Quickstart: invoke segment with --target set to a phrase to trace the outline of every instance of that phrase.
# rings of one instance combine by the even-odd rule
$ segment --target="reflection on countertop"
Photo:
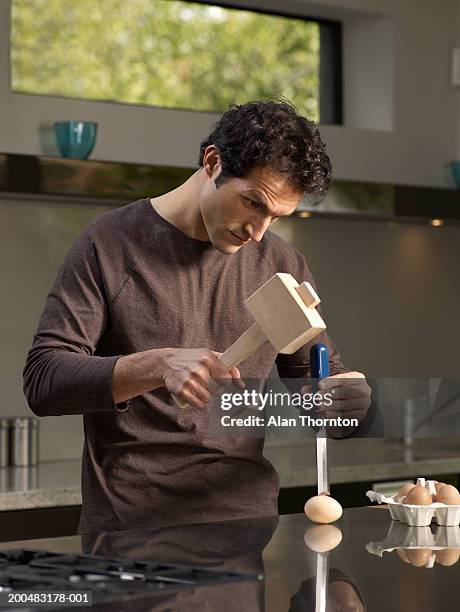
[[[184,526],[168,527],[153,524],[145,528],[30,541],[2,543],[0,549],[30,548],[164,562],[169,562],[264,574],[265,581],[239,582],[179,591],[136,601],[136,610],[180,610],[203,609],[277,612],[283,610],[294,612],[314,612],[319,576],[324,584],[325,610],[344,610],[381,612],[391,610],[415,610],[422,612],[457,610],[458,571],[446,566],[445,559],[441,557],[432,564],[407,563],[397,554],[385,553],[382,558],[368,551],[369,542],[384,540],[391,524],[388,511],[371,508],[345,509],[341,519],[333,526],[314,526],[301,514]],[[330,527],[341,537],[330,538]],[[318,563],[327,552],[327,564]]]
[[[332,484],[386,480],[452,474],[460,474],[460,439],[447,440],[443,439],[418,440],[410,447],[405,447],[399,440],[367,439],[329,440],[330,479]],[[47,462],[31,468],[0,468],[0,510],[12,510],[79,505],[81,501],[80,474],[81,463],[79,459],[55,462]],[[316,472],[314,440],[308,439],[303,441],[271,440],[266,444],[265,455],[273,464],[279,473],[281,488],[311,486],[316,483]]]

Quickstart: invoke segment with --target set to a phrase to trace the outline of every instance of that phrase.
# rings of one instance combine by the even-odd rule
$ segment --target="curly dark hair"
[[[260,167],[270,168],[285,176],[288,184],[300,193],[312,196],[313,201],[322,199],[326,194],[332,179],[332,167],[317,125],[299,114],[294,106],[286,100],[253,101],[240,105],[232,104],[215,125],[211,134],[200,143],[199,166],[203,165],[204,152],[207,146],[214,144],[219,152],[222,163],[222,171],[215,183],[218,187],[231,177],[245,177],[253,168]]]

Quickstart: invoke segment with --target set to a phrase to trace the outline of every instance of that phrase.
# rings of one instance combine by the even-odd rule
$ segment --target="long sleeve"
[[[115,409],[112,394],[112,373],[118,356],[96,356],[98,342],[103,334],[108,320],[108,304],[100,268],[96,242],[90,224],[79,237],[69,251],[59,271],[53,287],[48,296],[24,369],[24,392],[31,409],[38,416],[73,414],[82,414]]]

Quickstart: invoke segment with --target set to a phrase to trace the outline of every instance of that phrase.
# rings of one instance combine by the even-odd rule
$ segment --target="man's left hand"
[[[356,418],[360,424],[366,416],[371,403],[371,388],[368,384],[363,373],[354,371],[352,372],[342,373],[327,377],[319,381],[318,386],[318,391],[322,393],[332,393],[332,405],[320,409],[319,411],[322,418]],[[305,393],[311,392],[311,386],[304,386],[301,391]]]

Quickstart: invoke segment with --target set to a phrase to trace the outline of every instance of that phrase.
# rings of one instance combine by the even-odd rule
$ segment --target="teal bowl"
[[[62,156],[68,158],[85,159],[89,157],[96,143],[97,130],[98,124],[93,122],[75,121],[69,121],[65,122],[58,122],[54,124],[54,130],[58,147]]]
[[[455,183],[458,188],[460,188],[460,161],[456,160],[458,161],[452,161],[451,164],[452,175]]]

